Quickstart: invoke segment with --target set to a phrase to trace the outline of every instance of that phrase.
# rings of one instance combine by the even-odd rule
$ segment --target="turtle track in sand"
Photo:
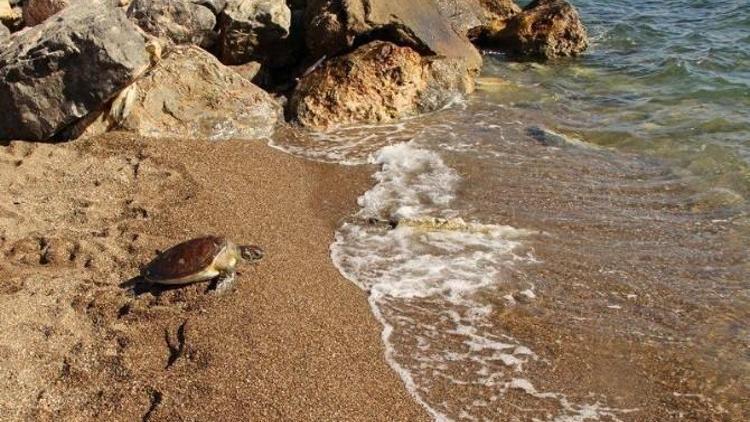
[[[149,139],[114,133],[98,138],[56,145],[15,143],[0,149],[0,201],[18,201],[0,211],[0,349],[0,413],[8,420],[319,420],[331,420],[346,415],[353,419],[426,420],[422,409],[410,399],[399,380],[383,360],[376,321],[372,319],[361,291],[341,278],[329,258],[329,246],[338,221],[351,213],[355,196],[370,184],[370,171],[307,162],[278,152],[259,142]],[[239,288],[230,295],[206,295],[204,282],[178,288],[148,288],[132,281],[157,248],[166,248],[179,240],[212,233],[263,245],[269,253],[260,266],[241,268]],[[11,252],[14,246],[28,243],[30,249]],[[189,318],[178,337],[179,326]]]
[[[127,303],[111,310],[113,304],[124,300],[118,283],[132,275],[127,269],[137,268],[138,260],[151,252],[143,247],[142,225],[160,209],[159,204],[182,201],[192,184],[180,171],[165,168],[149,159],[140,145],[116,153],[93,141],[59,145],[12,142],[0,148],[0,299],[0,379],[9,380],[0,397],[0,413],[16,420],[45,420],[76,414],[75,419],[103,417],[98,412],[101,403],[134,399],[111,397],[97,386],[102,380],[127,378],[129,363],[121,356],[131,341],[126,330],[108,322]],[[150,397],[137,393],[152,413],[156,406],[149,407]]]

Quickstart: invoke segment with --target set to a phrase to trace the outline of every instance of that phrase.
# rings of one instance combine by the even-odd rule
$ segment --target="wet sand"
[[[103,138],[57,146],[16,142],[0,149],[0,364],[0,412],[5,420],[425,420],[426,416],[384,360],[379,325],[371,315],[364,292],[342,278],[330,262],[327,251],[338,223],[356,208],[355,198],[371,184],[369,167],[350,168],[302,161],[257,142],[150,141],[122,135]],[[258,266],[243,267],[234,292],[221,296],[206,294],[206,283],[164,291],[129,281],[158,249],[203,233],[223,234],[239,242],[258,243],[266,249],[266,257]]]

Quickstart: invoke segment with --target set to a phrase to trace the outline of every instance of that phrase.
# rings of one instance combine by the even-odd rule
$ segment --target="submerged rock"
[[[255,139],[271,135],[281,114],[281,106],[266,93],[233,70],[224,66],[212,55],[196,47],[180,47],[170,52],[150,71],[120,94],[107,109],[94,114],[76,128],[72,136],[91,136],[110,130],[122,130],[152,137],[173,137],[219,139]]]
[[[71,0],[28,0],[23,8],[23,15],[24,21],[27,26],[34,26],[39,24],[46,20],[49,17],[57,13],[67,7],[71,4]]]
[[[506,26],[488,40],[493,46],[506,51],[511,54],[547,58],[578,55],[588,47],[588,40],[586,30],[575,8],[565,0],[536,0],[531,3],[520,13],[508,20]]]
[[[134,22],[147,32],[155,36],[168,39],[177,44],[194,44],[206,48],[214,44],[217,35],[213,32],[216,25],[216,17],[213,11],[205,6],[182,0],[133,0],[128,9],[127,14]]]
[[[449,58],[461,59],[470,69],[478,69],[481,65],[481,56],[468,39],[457,34],[435,4],[431,1],[371,0],[353,0],[344,2],[333,0],[309,0],[305,14],[305,26],[307,47],[314,59],[324,56],[331,57],[347,51],[357,44],[367,40],[383,40],[410,47],[423,54],[437,55]]]
[[[0,24],[0,46],[2,46],[7,43],[9,42],[9,38],[11,34],[10,30],[4,25]]]
[[[473,91],[473,74],[460,59],[423,57],[411,48],[398,46],[390,42],[375,41],[358,48],[349,54],[332,59],[301,79],[290,101],[290,113],[302,125],[322,128],[357,122],[383,122],[434,110],[444,106],[457,96]]]
[[[283,40],[289,36],[291,21],[291,11],[284,0],[228,0],[225,8],[219,17],[219,28],[220,34],[219,57],[223,63],[234,65],[255,61],[273,65],[277,61],[286,61],[286,53],[283,48]]]
[[[47,140],[62,129],[101,106],[129,84],[148,67],[149,58],[142,35],[123,13],[106,2],[76,2],[59,13],[56,18],[13,35],[0,54],[0,139]]]

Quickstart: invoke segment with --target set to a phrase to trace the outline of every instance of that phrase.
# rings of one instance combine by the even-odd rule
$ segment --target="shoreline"
[[[341,276],[331,262],[328,249],[339,222],[356,208],[356,198],[372,184],[369,168],[316,163],[293,157],[259,142],[227,141],[144,140],[124,134],[109,134],[102,137],[60,145],[14,142],[3,149],[0,179],[16,204],[3,210],[1,247],[7,259],[0,267],[3,335],[0,339],[3,382],[0,410],[16,419],[94,419],[104,417],[122,420],[212,419],[217,420],[276,418],[304,420],[342,418],[405,420],[428,420],[425,411],[414,401],[385,360],[380,326],[371,313],[365,293]],[[153,256],[153,251],[202,233],[224,234],[235,240],[258,243],[266,249],[266,257],[258,266],[241,268],[236,291],[220,297],[204,294],[205,284],[130,297],[120,285],[138,272],[137,266]]]

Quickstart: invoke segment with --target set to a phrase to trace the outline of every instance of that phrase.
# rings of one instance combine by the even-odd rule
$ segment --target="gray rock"
[[[467,38],[458,34],[433,2],[429,0],[352,0],[344,2],[333,0],[310,0],[306,9],[305,28],[308,48],[314,58],[325,56],[331,57],[347,51],[362,40],[375,39],[389,41],[399,45],[408,46],[422,54],[435,55],[451,58],[459,58],[470,68],[476,70],[480,68],[482,60],[480,55]]]
[[[127,14],[135,23],[147,32],[158,37],[168,39],[177,44],[192,44],[207,48],[211,47],[215,43],[217,35],[213,31],[216,24],[216,16],[209,8],[183,0],[133,0],[128,9]]]
[[[130,22],[122,11],[105,2],[88,1],[75,3],[41,24],[13,35],[9,44],[0,51],[0,111],[0,139],[47,140],[62,129],[99,107],[132,82],[149,65],[149,55],[146,51],[143,38],[137,27]]]
[[[200,138],[217,140],[230,139],[254,139],[271,136],[282,113],[281,106],[267,93],[250,82],[234,70],[221,64],[214,56],[199,48],[191,46],[177,48],[169,53],[150,71],[118,95],[107,108],[90,116],[76,128],[72,136],[91,136],[110,130],[128,131],[145,136],[161,138]]]
[[[281,65],[286,59],[283,49],[284,41],[289,35],[291,22],[291,11],[284,0],[228,0],[225,8],[219,17],[219,28],[220,32],[219,51],[220,58],[223,63],[234,65],[255,61],[272,66]]]

